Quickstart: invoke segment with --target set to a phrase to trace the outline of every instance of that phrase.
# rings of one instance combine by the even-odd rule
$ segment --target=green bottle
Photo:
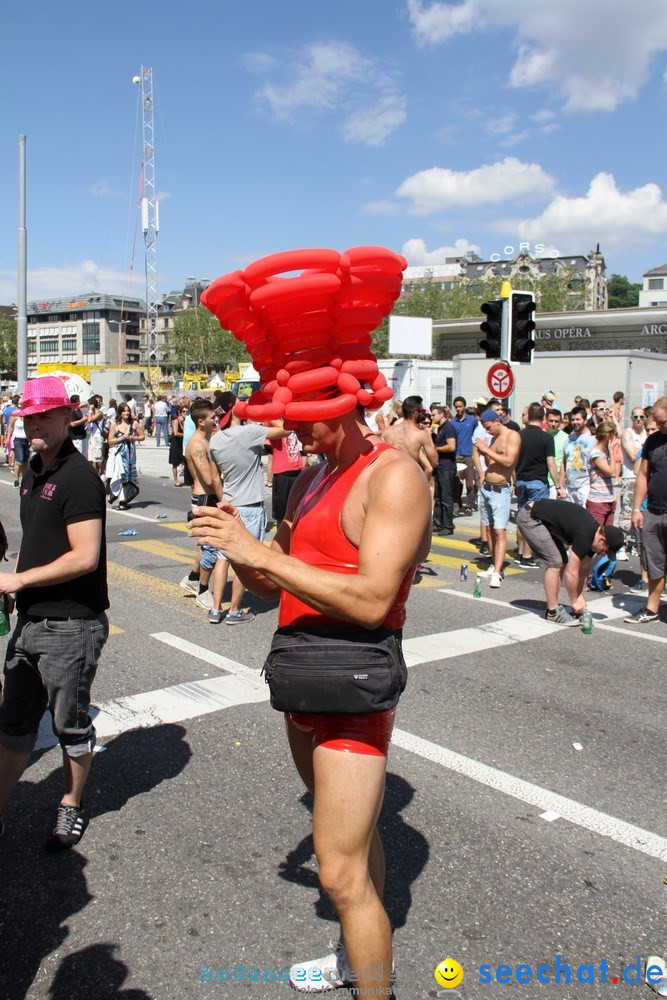
[[[481,577],[477,574],[475,585],[473,592],[473,597],[478,598],[482,597],[482,592]]]
[[[8,604],[6,595],[3,595],[0,601],[0,636],[7,635],[10,630],[10,622],[9,617]]]

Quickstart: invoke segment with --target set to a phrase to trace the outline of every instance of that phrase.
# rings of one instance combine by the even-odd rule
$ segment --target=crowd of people
[[[490,588],[501,588],[507,559],[507,530],[516,500],[516,564],[525,569],[545,569],[546,618],[558,625],[577,626],[586,607],[585,591],[610,588],[616,561],[627,561],[634,551],[640,560],[641,579],[629,590],[646,598],[647,605],[625,619],[629,624],[643,624],[658,619],[659,602],[665,583],[667,499],[667,398],[658,399],[652,407],[633,406],[626,415],[624,393],[615,391],[611,405],[605,400],[576,396],[570,409],[562,408],[552,390],[522,409],[521,426],[510,420],[503,400],[478,398],[470,406],[461,395],[453,400],[453,411],[438,401],[425,408],[422,397],[412,396],[393,406],[387,417],[375,417],[382,438],[410,455],[423,469],[432,487],[434,533],[444,537],[455,533],[454,518],[480,515],[480,555],[489,558],[489,565],[478,574],[488,579]],[[570,612],[559,601],[560,582],[564,582],[571,606]]]

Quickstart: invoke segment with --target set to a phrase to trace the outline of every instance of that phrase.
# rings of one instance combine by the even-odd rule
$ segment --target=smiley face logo
[[[461,983],[463,976],[463,969],[459,963],[451,958],[447,958],[438,964],[434,972],[435,978],[438,984],[446,988],[453,988],[457,986]]]

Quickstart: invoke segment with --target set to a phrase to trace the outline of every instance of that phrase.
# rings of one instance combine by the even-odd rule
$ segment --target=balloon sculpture
[[[350,248],[342,254],[330,249],[304,249],[273,254],[217,279],[202,293],[201,302],[246,346],[259,373],[261,386],[248,400],[236,403],[235,411],[240,418],[262,421],[284,418],[297,421],[329,420],[351,411],[359,404],[368,409],[377,409],[393,395],[371,352],[371,333],[391,311],[400,291],[406,259],[383,247],[365,246]]]

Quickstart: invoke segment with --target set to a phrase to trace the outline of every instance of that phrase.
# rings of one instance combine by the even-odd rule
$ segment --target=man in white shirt
[[[236,508],[241,519],[254,537],[263,542],[266,526],[266,514],[264,506],[264,480],[261,462],[265,441],[289,436],[290,432],[283,429],[282,421],[274,421],[268,426],[242,422],[232,413],[237,398],[230,392],[225,392],[219,398],[223,416],[220,423],[226,425],[212,436],[210,442],[211,455],[218,467],[224,486],[224,500]],[[227,580],[229,562],[219,557],[212,573],[212,607],[207,620],[212,624],[219,624],[222,620],[221,602]],[[236,576],[232,585],[231,605],[225,620],[226,624],[232,625],[253,621],[253,612],[240,610],[245,589]],[[231,412],[228,424],[225,419]]]

